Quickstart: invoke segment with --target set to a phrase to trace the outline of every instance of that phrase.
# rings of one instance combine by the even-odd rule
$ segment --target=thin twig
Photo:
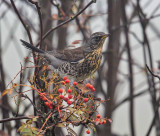
[[[20,104],[21,100],[21,96],[19,94],[18,99],[17,107],[16,118],[18,116]],[[22,71],[20,74],[20,80],[19,84],[22,84]],[[19,89],[19,93],[22,93],[22,86],[20,86]],[[23,68],[21,63],[20,62],[21,66],[21,72]]]
[[[32,0],[28,0],[29,2],[35,5],[38,13],[40,25],[40,49],[42,46],[42,42],[43,30],[42,17],[40,7],[38,2]],[[36,92],[32,91],[33,103],[35,106],[35,93]],[[34,116],[36,116],[36,109],[34,106]],[[39,71],[37,67],[35,71],[37,73],[39,73],[37,72]],[[38,62],[39,61],[35,61],[36,65]],[[35,74],[37,75],[39,74]]]
[[[129,78],[130,86],[129,85],[130,89],[130,96],[132,96],[133,96],[134,91],[133,82],[134,84],[133,75],[132,60],[132,58],[130,46],[128,33],[129,31],[127,26],[125,26],[124,29],[126,41],[125,47],[126,46],[128,58],[129,62],[128,60],[129,75],[130,74]],[[135,136],[135,132],[134,117],[134,101],[132,100],[135,100],[131,98],[133,97],[131,97],[130,102],[130,118],[131,122],[130,123],[131,135],[134,136]],[[123,23],[126,23],[126,25],[128,21],[127,18],[126,14],[125,5],[126,4],[124,0],[122,0],[121,6],[122,8]]]
[[[24,70],[28,68],[35,68],[40,66],[29,66],[27,67],[26,67],[20,70],[16,75],[10,82],[7,86],[6,89],[12,82],[13,84],[13,82],[18,75]]]
[[[150,136],[151,131],[155,123],[155,121],[157,117],[156,117],[158,113],[158,109],[157,109],[154,115],[154,117],[150,126],[147,132],[146,136]]]
[[[112,111],[116,110],[117,108],[123,104],[131,99],[133,99],[142,95],[143,95],[148,92],[148,89],[144,90],[139,92],[141,93],[138,93],[132,96],[130,96],[126,98],[121,101],[116,105],[114,107]]]
[[[146,136],[150,136],[151,131],[156,121],[157,116],[159,116],[159,108],[160,96],[157,102],[157,105],[154,115],[152,122],[147,132]],[[159,134],[159,133],[158,132],[158,134]]]
[[[13,7],[16,13],[24,27],[28,35],[30,43],[33,44],[31,34],[29,28],[29,26],[25,23],[20,14],[19,11],[18,11],[16,6],[15,5],[15,4],[13,0],[10,0]]]
[[[40,129],[38,133],[39,135],[41,131],[42,130],[49,119],[53,114],[52,111],[46,119],[44,123]]]
[[[75,15],[63,22],[56,26],[57,27],[51,28],[47,33],[46,31],[46,35],[45,33],[43,37],[42,36],[42,40],[43,40],[52,32],[62,26],[72,21],[73,20],[86,10],[91,4],[96,3],[96,0],[91,0],[84,8]],[[35,45],[37,46],[41,43],[39,42]]]
[[[39,18],[40,26],[40,49],[42,45],[42,43],[43,29],[42,17],[40,7],[38,3],[39,2],[35,2],[32,0],[28,0],[28,1],[36,6]]]
[[[146,55],[146,61],[145,63],[146,65],[148,61],[149,62],[149,64],[152,70],[154,66],[153,65],[153,59],[152,55],[151,48],[147,33],[146,30],[147,32],[147,27],[149,23],[149,20],[145,20],[145,21],[142,19],[146,19],[146,16],[142,9],[140,4],[140,0],[137,0],[137,5],[138,15],[140,22],[141,28],[142,26],[143,40],[143,46],[144,50],[143,48],[144,52],[146,50],[147,52],[146,53],[147,57]],[[156,112],[157,103],[156,92],[154,77],[152,75],[151,78],[148,74],[147,72],[147,75],[149,87],[150,95],[152,99],[152,105],[154,113]],[[158,114],[156,117],[155,126],[157,131],[158,130],[160,129],[160,123],[159,125],[160,118]],[[148,60],[147,62],[147,58]],[[158,134],[158,131],[157,132]]]
[[[114,32],[118,30],[119,29],[123,28],[123,27],[132,25],[140,22],[140,20],[135,21],[127,22],[126,24],[120,25],[114,28],[112,28],[113,33]],[[154,18],[160,17],[160,14],[155,15],[141,20],[145,22],[146,21],[150,21],[152,19],[156,19]]]
[[[75,19],[77,24],[79,28],[82,33],[84,40],[86,41],[88,37],[87,36],[85,32],[85,29],[83,29],[78,18],[78,17]]]
[[[30,117],[26,116],[22,116],[18,117],[8,118],[0,120],[0,123],[2,123],[15,120],[28,119],[32,119]]]
[[[147,64],[146,63],[146,67],[147,69],[153,77],[157,77],[159,80],[160,82],[160,76],[157,75],[152,72],[149,68]]]
[[[30,101],[33,106],[35,110],[36,112],[37,110],[37,112],[42,114],[40,110],[38,110],[35,104],[34,105],[34,101],[33,103],[32,100],[25,94],[26,95],[22,94],[20,95],[25,98],[26,98]]]

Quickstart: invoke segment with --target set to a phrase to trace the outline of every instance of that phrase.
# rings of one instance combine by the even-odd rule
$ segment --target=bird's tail
[[[43,50],[39,49],[36,47],[23,40],[20,39],[20,40],[22,43],[22,45],[31,50],[34,52],[37,52],[43,54],[45,53]]]

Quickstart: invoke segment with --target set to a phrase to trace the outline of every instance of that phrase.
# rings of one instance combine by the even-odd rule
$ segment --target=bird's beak
[[[112,34],[104,34],[103,38],[106,38],[110,36]]]

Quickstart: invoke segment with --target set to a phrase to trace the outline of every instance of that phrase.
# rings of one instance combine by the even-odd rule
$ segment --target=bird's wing
[[[55,50],[51,52],[48,53],[51,54],[52,53],[53,56],[61,60],[66,61],[67,61],[75,63],[81,60],[86,56],[87,52],[84,47],[85,46],[80,47],[73,49],[66,49],[62,51],[58,50]]]

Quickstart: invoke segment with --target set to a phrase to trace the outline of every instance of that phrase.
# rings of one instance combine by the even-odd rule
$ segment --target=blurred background
[[[94,85],[96,89],[97,96],[103,99],[111,99],[108,101],[98,109],[102,115],[112,119],[112,123],[107,123],[106,125],[97,127],[97,132],[98,136],[143,136],[147,135],[152,136],[160,136],[160,121],[159,106],[160,102],[159,89],[160,81],[152,75],[153,73],[158,76],[160,71],[160,0],[97,0],[96,3],[92,3],[86,10],[75,19],[53,31],[43,40],[41,48],[45,50],[51,50],[54,48],[63,49],[71,45],[73,41],[80,40],[85,41],[92,33],[100,31],[112,34],[105,42],[103,50],[103,60],[101,66],[95,75],[95,81]],[[20,39],[21,39],[31,42],[35,45],[38,43],[41,37],[39,16],[35,5],[28,0],[14,0],[14,3],[25,26],[23,25],[13,7],[12,0],[2,0],[0,3],[0,91],[3,92],[6,88],[8,83],[14,78],[21,68],[21,63],[23,67],[30,66],[32,65],[24,60],[28,56],[31,60],[33,59],[30,51],[21,46]],[[37,0],[42,14],[43,35],[52,28],[63,22],[73,16],[86,6],[91,0],[50,0],[46,1],[42,0]],[[12,97],[6,95],[0,99],[0,119],[12,117],[16,111],[16,106]],[[14,121],[3,124],[0,124],[0,130],[4,131],[10,135],[14,135],[20,123],[19,121]],[[23,101],[20,106],[21,112],[20,110],[21,115],[29,115],[33,114],[33,110],[28,105],[27,101]],[[23,83],[27,83],[27,78],[33,71],[26,70],[23,76]],[[83,131],[83,127],[76,130],[80,136]],[[146,68],[146,64],[152,72],[152,74]],[[20,78],[15,78],[18,83]],[[75,47],[80,46],[75,43]],[[30,33],[30,39],[29,36],[28,30]],[[60,133],[56,135],[63,135]]]

